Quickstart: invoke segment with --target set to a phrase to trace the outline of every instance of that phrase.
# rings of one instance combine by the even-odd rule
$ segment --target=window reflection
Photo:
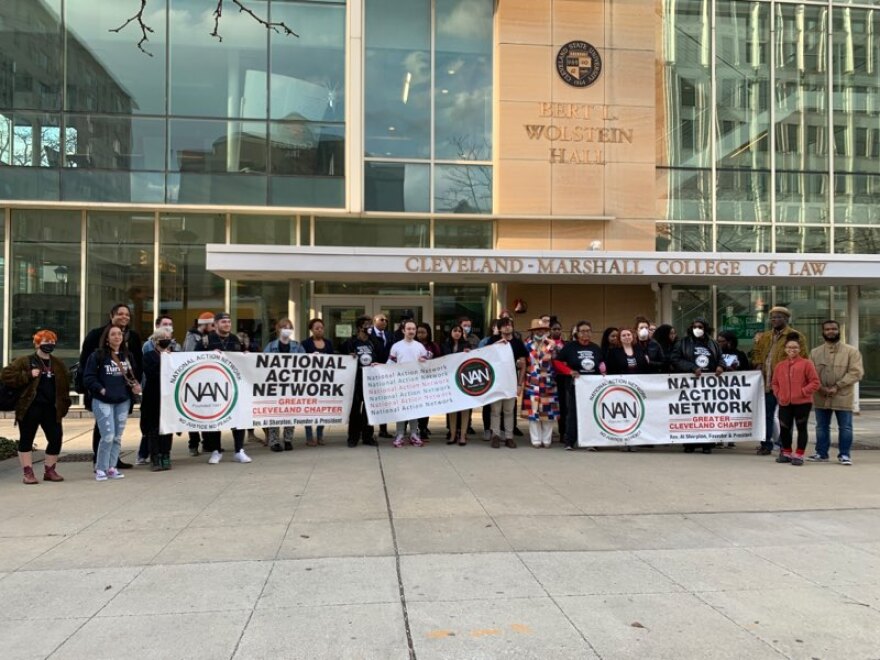
[[[57,111],[61,110],[62,69],[61,46],[61,0],[4,0],[0,5],[0,108]]]
[[[783,253],[821,253],[830,251],[829,236],[829,229],[825,227],[805,226],[776,227],[776,252]]]
[[[430,211],[429,186],[429,165],[367,162],[365,166],[365,209],[369,211],[412,212],[426,212]]]
[[[835,176],[835,224],[880,224],[880,175],[868,175],[843,174]]]
[[[657,168],[658,216],[672,221],[685,220],[711,220],[712,216],[711,201],[711,170],[686,170]]]
[[[315,218],[315,245],[340,246],[354,245],[370,247],[403,247],[424,248],[429,247],[430,225],[429,220],[366,218]]]
[[[435,165],[434,198],[434,211],[445,213],[492,213],[492,168],[488,166],[457,166]]]

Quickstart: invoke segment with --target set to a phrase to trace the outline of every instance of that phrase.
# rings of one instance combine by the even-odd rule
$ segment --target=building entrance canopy
[[[362,281],[489,283],[494,282],[535,282],[637,284],[662,283],[772,285],[880,285],[880,255],[709,253],[601,252],[328,247],[294,247],[270,245],[242,245],[208,244],[206,269],[222,277],[237,280],[267,280],[294,279],[355,282]]]

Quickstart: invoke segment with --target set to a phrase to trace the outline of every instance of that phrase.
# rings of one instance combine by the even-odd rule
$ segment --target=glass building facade
[[[256,15],[292,26],[298,38],[267,29],[245,13],[226,11],[214,38],[213,3],[202,0],[148,0],[144,20],[152,30],[139,50],[137,22],[117,31],[136,8],[113,0],[6,0],[0,4],[0,203],[5,223],[2,240],[3,360],[26,351],[37,326],[60,329],[60,355],[73,361],[85,331],[103,322],[112,303],[129,302],[139,331],[147,335],[157,313],[170,313],[180,334],[204,309],[230,309],[239,328],[267,341],[275,321],[288,313],[289,281],[227,281],[205,270],[206,243],[274,245],[489,249],[499,244],[499,79],[508,75],[499,63],[502,0],[248,0]],[[654,242],[657,252],[880,254],[880,3],[711,0],[662,0],[658,12],[638,17],[654,22],[657,97]],[[673,322],[680,327],[702,314],[719,326],[743,328],[745,337],[765,323],[764,313],[771,304],[788,304],[806,327],[832,315],[845,321],[846,291],[843,287],[699,286],[673,286]],[[313,296],[422,296],[432,306],[434,326],[442,330],[463,312],[488,322],[494,294],[491,285],[461,285],[312,282],[302,285],[306,310]],[[880,292],[861,288],[859,334],[866,357],[880,336]],[[880,386],[880,370],[869,365],[864,392]]]

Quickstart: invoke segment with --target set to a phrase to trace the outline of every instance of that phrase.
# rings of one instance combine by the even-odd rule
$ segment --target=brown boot
[[[491,440],[491,448],[500,448],[501,442],[501,438],[497,435],[493,434]]]
[[[505,444],[507,448],[517,448],[517,445],[513,438],[510,438],[506,439]]]
[[[35,484],[39,483],[35,475],[32,467],[28,466],[23,468],[23,483],[28,485]]]
[[[44,481],[59,482],[65,481],[63,477],[57,473],[55,464],[51,466],[44,466]]]

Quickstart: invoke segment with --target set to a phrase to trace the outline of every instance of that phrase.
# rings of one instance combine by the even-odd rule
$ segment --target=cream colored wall
[[[500,214],[545,216],[537,220],[498,220],[496,248],[503,249],[588,250],[597,239],[607,251],[653,251],[655,238],[656,132],[655,38],[658,21],[654,0],[499,0],[496,13],[495,186],[495,213]],[[655,296],[649,287],[508,285],[508,306],[519,296],[529,301],[529,314],[552,310],[568,322],[589,315],[595,325],[626,323],[638,312],[654,316]],[[578,39],[592,44],[602,56],[603,70],[598,80],[587,88],[568,86],[556,73],[555,58],[562,45]],[[597,143],[530,140],[525,125],[544,125],[570,129],[575,126],[632,129],[632,143]],[[551,164],[550,148],[603,148],[605,164]],[[590,104],[606,108],[589,120],[539,116],[542,103]],[[611,216],[609,221],[553,220],[553,216]]]

